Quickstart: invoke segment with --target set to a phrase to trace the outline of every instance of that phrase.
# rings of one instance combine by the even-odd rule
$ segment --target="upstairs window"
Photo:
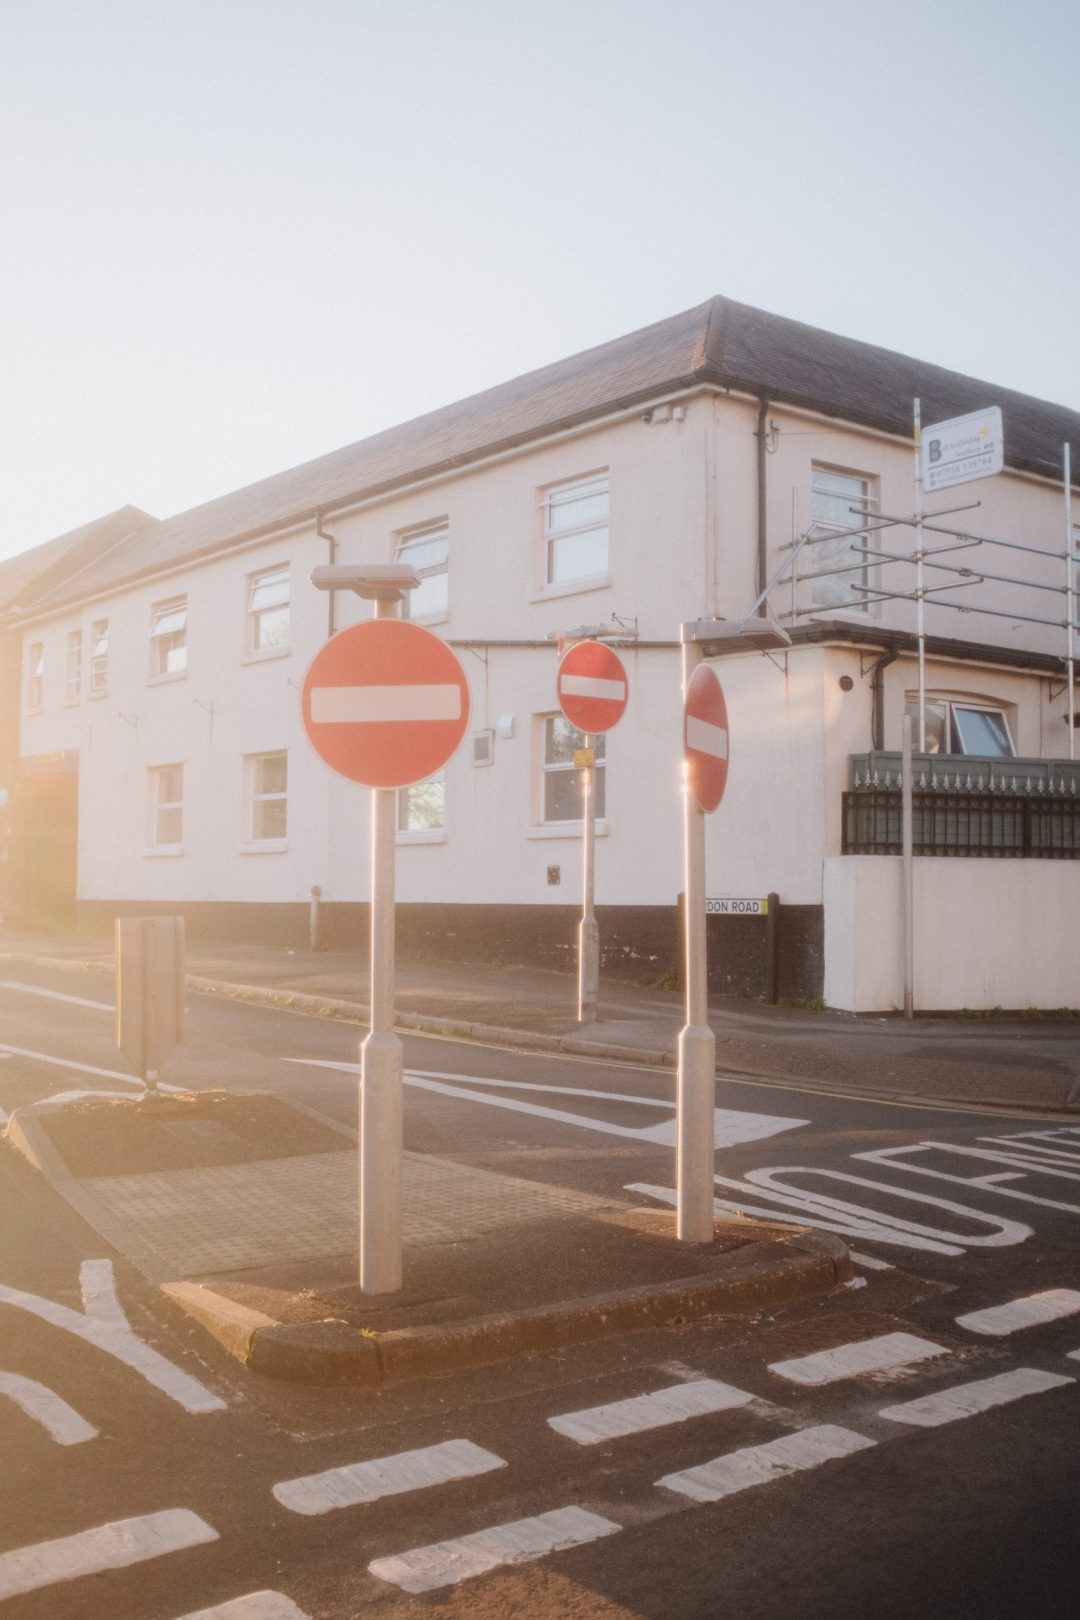
[[[70,631],[67,638],[65,700],[69,704],[77,703],[81,697],[82,683],[82,630]]]
[[[289,645],[290,627],[290,570],[287,564],[249,576],[248,582],[246,651],[250,654],[286,649]]]
[[[1015,757],[1015,749],[1005,713],[1000,708],[957,700],[929,699],[925,705],[925,753],[1008,758]],[[912,722],[913,747],[918,750],[918,699],[907,702],[907,710]]]
[[[39,712],[43,705],[44,651],[43,642],[31,643],[28,648],[26,701],[27,712]]]
[[[542,819],[544,823],[581,821],[582,803],[580,772],[573,759],[574,751],[586,747],[586,739],[562,714],[546,716],[544,723],[542,781]],[[593,737],[595,756],[594,818],[603,818],[606,812],[606,780],[605,735]]]
[[[90,655],[90,675],[89,690],[91,696],[103,696],[107,691],[108,681],[109,623],[106,618],[93,623],[91,632]]]
[[[248,792],[247,836],[251,842],[260,843],[284,840],[287,835],[287,752],[280,751],[247,756]]]
[[[609,480],[607,474],[549,488],[543,500],[544,576],[547,587],[606,577],[608,571],[609,551]]]
[[[811,576],[805,581],[813,608],[841,607],[865,610],[870,581],[870,570],[867,558],[861,552],[870,544],[867,535],[846,533],[870,521],[877,504],[869,478],[815,465],[812,469],[811,498],[811,540],[799,555],[800,570]]]
[[[171,764],[152,768],[148,771],[148,844],[155,849],[177,849],[183,844],[183,764]]]
[[[187,624],[187,597],[179,597],[153,606],[150,635],[150,678],[161,678],[180,675],[186,672],[187,662],[186,630]]]
[[[421,578],[417,588],[406,594],[403,604],[403,615],[415,620],[448,613],[448,527],[442,526],[407,536],[399,541],[395,553],[395,561],[415,569]]]
[[[445,773],[441,771],[422,782],[400,789],[398,793],[398,831],[402,833],[431,833],[443,831],[445,824]]]

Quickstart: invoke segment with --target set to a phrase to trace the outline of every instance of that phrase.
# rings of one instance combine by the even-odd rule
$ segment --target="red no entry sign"
[[[689,788],[703,811],[712,812],[719,806],[726,787],[729,759],[728,721],[725,701],[719,681],[711,667],[700,663],[694,670],[688,683],[685,703],[684,746]]]
[[[585,734],[602,734],[615,725],[625,711],[628,695],[626,671],[620,659],[607,645],[593,641],[583,641],[571,647],[560,661],[557,677],[557,693],[562,712],[572,725]]]
[[[456,751],[468,725],[470,702],[466,675],[454,652],[432,632],[408,621],[375,618],[346,629],[327,642],[313,660],[306,675],[302,697],[303,721],[311,742],[326,763],[343,776],[370,787],[397,788],[419,782],[441,768]]]

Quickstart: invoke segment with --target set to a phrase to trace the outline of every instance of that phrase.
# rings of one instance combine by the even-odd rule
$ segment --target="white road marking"
[[[0,1396],[7,1396],[29,1416],[40,1424],[58,1444],[68,1446],[94,1439],[99,1432],[59,1396],[45,1385],[20,1375],[0,1370]]]
[[[648,1394],[548,1418],[550,1427],[581,1445],[591,1445],[684,1421],[692,1418],[746,1405],[756,1399],[751,1394],[715,1380],[701,1379],[670,1386]]]
[[[505,1460],[461,1438],[428,1447],[340,1467],[273,1485],[273,1495],[283,1506],[299,1514],[311,1516],[482,1474],[506,1466]]]
[[[350,686],[315,688],[311,691],[311,719],[316,724],[350,724],[448,721],[460,719],[462,696],[458,683],[445,684],[418,684],[375,686]]]
[[[85,1315],[37,1295],[0,1284],[0,1302],[21,1309],[76,1336],[117,1359],[193,1415],[226,1409],[227,1404],[198,1381],[139,1339],[130,1326],[117,1297],[111,1260],[85,1261],[79,1271]]]
[[[38,1051],[17,1047],[4,1042],[1,1049],[7,1054],[29,1058],[47,1065],[121,1081],[142,1088],[142,1081],[127,1073],[115,1071],[45,1054]]]
[[[68,1536],[0,1554],[0,1601],[59,1582],[128,1566],[218,1539],[218,1532],[189,1509],[172,1509],[136,1518],[113,1522]]]
[[[247,1594],[220,1604],[181,1616],[178,1620],[310,1620],[309,1616],[284,1594],[270,1590],[265,1590]]]
[[[114,1013],[115,1005],[111,1003],[105,1003],[22,983],[11,981],[0,981],[0,990],[14,991],[43,997],[71,1004]]]
[[[993,1377],[956,1386],[931,1395],[881,1409],[878,1415],[892,1421],[924,1427],[932,1427],[970,1417],[998,1406],[1057,1387],[1074,1383],[1073,1378],[1030,1368],[1018,1368]]]
[[[773,1482],[792,1473],[814,1468],[824,1463],[873,1447],[873,1441],[852,1431],[834,1425],[824,1425],[803,1430],[764,1444],[733,1452],[697,1467],[665,1476],[657,1484],[700,1502],[713,1502],[744,1490]]]
[[[996,1336],[1005,1336],[1020,1330],[1076,1314],[1080,1309],[1080,1292],[1063,1288],[1045,1291],[1017,1299],[1002,1305],[970,1313],[956,1318],[958,1325],[972,1332]]]
[[[1080,1349],[1071,1352],[1067,1352],[1068,1359],[1072,1359],[1080,1361]]]
[[[770,1364],[769,1371],[791,1382],[807,1385],[823,1385],[839,1380],[907,1365],[946,1353],[945,1347],[906,1333],[894,1333],[838,1346],[828,1350]]]
[[[693,715],[687,714],[685,725],[685,739],[687,747],[719,759],[726,759],[728,755],[728,735],[727,731]]]
[[[626,683],[621,680],[570,674],[562,674],[559,678],[559,691],[564,694],[622,702],[626,695]]]
[[[623,1527],[600,1516],[577,1507],[566,1507],[523,1520],[513,1521],[452,1540],[435,1543],[397,1555],[375,1559],[367,1566],[372,1574],[413,1594],[441,1588],[506,1565],[531,1561],[551,1553],[580,1546],[618,1532]]]
[[[878,1257],[873,1256],[851,1249],[849,1251],[851,1260],[861,1268],[872,1270],[882,1270],[895,1269],[890,1263]]]
[[[965,1187],[988,1190],[1003,1197],[1079,1215],[1080,1204],[1042,1197],[1018,1188],[1002,1186],[1002,1182],[1022,1180],[1031,1173],[1073,1181],[1080,1180],[1076,1169],[1064,1169],[1056,1159],[1049,1162],[1036,1159],[1025,1152],[1002,1152],[929,1141],[905,1147],[869,1151],[852,1156],[859,1159],[883,1164],[887,1167]],[[1015,1166],[1014,1171],[976,1176],[965,1176],[933,1168],[921,1162],[907,1163],[905,1156],[923,1154],[937,1150],[948,1156],[974,1159]]]

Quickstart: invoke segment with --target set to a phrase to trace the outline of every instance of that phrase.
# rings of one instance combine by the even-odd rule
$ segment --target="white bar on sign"
[[[687,747],[719,759],[726,759],[728,755],[728,733],[724,729],[689,714],[686,718],[685,736]]]
[[[626,697],[626,686],[624,681],[568,674],[560,676],[559,684],[561,693],[568,695],[602,699],[620,702]]]
[[[792,1473],[817,1467],[827,1461],[847,1456],[873,1446],[874,1441],[854,1432],[835,1425],[822,1425],[797,1432],[773,1441],[727,1454],[697,1467],[662,1477],[657,1484],[700,1502],[713,1502],[746,1489],[773,1482]]]
[[[332,724],[427,722],[459,719],[461,714],[461,688],[455,683],[450,684],[322,687],[312,689],[311,697],[311,716],[313,723]]]
[[[1069,1289],[1056,1289],[1042,1292],[1001,1305],[957,1317],[957,1324],[970,1331],[996,1336],[1005,1336],[1022,1329],[1056,1320],[1080,1312],[1080,1293]]]
[[[746,1405],[754,1399],[753,1395],[721,1382],[705,1379],[677,1384],[648,1394],[552,1417],[547,1420],[550,1427],[581,1445],[591,1445],[688,1420],[692,1418]]]
[[[173,1509],[103,1525],[66,1537],[12,1550],[0,1556],[0,1600],[80,1577],[129,1566],[173,1552],[217,1540],[219,1533],[193,1512],[183,1509]]]
[[[505,1460],[465,1440],[451,1440],[437,1445],[365,1461],[276,1484],[272,1493],[282,1505],[297,1513],[310,1516],[476,1475],[507,1466]]]
[[[567,1507],[522,1520],[510,1522],[458,1538],[414,1549],[399,1555],[376,1559],[367,1566],[372,1574],[411,1593],[421,1593],[453,1584],[503,1566],[534,1560],[551,1553],[579,1546],[620,1531],[621,1525],[578,1507]]]
[[[862,1374],[883,1371],[946,1353],[944,1346],[904,1333],[894,1333],[860,1341],[847,1343],[829,1350],[771,1364],[769,1371],[792,1382],[807,1385],[820,1385]]]
[[[1001,1405],[1075,1382],[1073,1378],[1030,1368],[1017,1368],[997,1376],[952,1387],[931,1395],[881,1409],[878,1416],[897,1422],[924,1427],[932,1427],[967,1418]]]

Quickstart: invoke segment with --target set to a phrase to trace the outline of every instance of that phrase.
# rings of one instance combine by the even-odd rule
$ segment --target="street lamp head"
[[[421,582],[416,569],[397,563],[381,564],[337,564],[315,566],[310,575],[311,584],[322,590],[350,590],[364,599],[380,601],[400,601]]]

